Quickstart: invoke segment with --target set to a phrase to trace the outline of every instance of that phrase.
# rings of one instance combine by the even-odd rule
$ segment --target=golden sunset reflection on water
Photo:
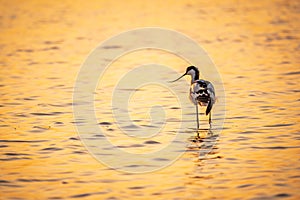
[[[300,105],[299,74],[300,27],[299,22],[300,2],[286,0],[242,1],[235,0],[213,1],[192,0],[176,1],[60,1],[14,1],[1,1],[0,25],[1,35],[0,111],[1,116],[0,157],[1,161],[0,170],[0,199],[190,199],[299,199],[300,167],[299,159],[300,147],[299,109]],[[119,33],[140,27],[160,27],[174,30],[189,36],[205,49],[214,62],[221,76],[226,96],[226,114],[224,128],[218,136],[212,136],[204,131],[199,141],[193,140],[196,135],[193,131],[185,132],[190,138],[182,142],[187,147],[181,150],[184,154],[168,166],[152,172],[136,174],[115,170],[98,161],[88,152],[79,138],[76,127],[81,125],[73,117],[73,94],[75,82],[81,66],[91,51],[102,42]],[[122,112],[128,111],[134,125],[146,127],[152,125],[150,108],[156,104],[165,108],[166,123],[156,124],[162,126],[161,132],[153,136],[149,135],[145,138],[133,138],[120,131],[111,109],[112,92],[121,77],[137,66],[154,63],[168,66],[181,74],[190,63],[175,55],[163,51],[143,49],[123,56],[111,63],[110,67],[99,82],[94,93],[94,108],[99,125],[108,139],[116,146],[127,152],[135,154],[143,154],[156,151],[167,146],[175,136],[173,132],[181,122],[179,116],[183,113],[191,118],[187,123],[194,125],[195,116],[189,111],[182,110],[173,93],[165,87],[158,85],[145,85],[132,95],[128,106]],[[204,158],[198,156],[202,145],[213,137],[216,141],[211,152]],[[207,117],[201,115],[201,125],[207,125]],[[167,161],[159,157],[153,161],[157,164]],[[188,87],[181,91],[175,91],[188,96]],[[166,80],[175,80],[176,75],[165,76]],[[133,170],[138,170],[139,166],[129,166]],[[217,122],[221,118],[216,114],[214,118]],[[116,157],[115,161],[122,160],[122,157]],[[101,137],[96,132],[94,137]]]

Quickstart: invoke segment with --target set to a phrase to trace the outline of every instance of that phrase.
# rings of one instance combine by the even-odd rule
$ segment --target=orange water
[[[97,199],[275,199],[299,199],[300,167],[299,159],[300,147],[299,109],[300,105],[299,74],[299,20],[300,3],[296,1],[277,0],[263,1],[242,1],[226,0],[221,2],[202,1],[92,1],[82,2],[64,1],[59,3],[54,1],[1,1],[0,25],[1,37],[0,81],[1,91],[0,101],[1,119],[0,153],[1,157],[0,199],[63,199],[74,198]],[[203,47],[213,59],[222,77],[226,95],[226,121],[212,152],[204,158],[199,159],[199,147],[201,140],[196,143],[192,140],[183,141],[187,144],[186,152],[173,164],[157,171],[139,174],[125,173],[111,169],[99,162],[90,155],[78,138],[75,121],[73,117],[72,101],[73,87],[81,64],[93,48],[106,39],[123,31],[145,26],[153,26],[173,29],[191,37]],[[113,64],[121,64],[124,69],[128,66],[154,62],[161,62],[171,66],[178,71],[184,71],[187,63],[177,57],[159,52],[142,51],[120,59]],[[167,131],[176,125],[171,125],[154,140],[158,143],[149,144],[142,142],[135,148],[129,146],[127,151],[138,153],[154,151],[167,143],[172,136]],[[131,117],[141,124],[149,124],[149,119],[144,110],[144,105],[138,95],[132,97],[133,103],[129,109],[138,111]],[[99,106],[109,102],[110,95],[99,96],[96,90],[95,101],[96,114],[100,117],[109,110],[107,106]],[[117,71],[112,70],[105,82],[108,88],[113,86],[118,77]],[[111,141],[117,145],[132,145],[132,141],[124,141],[112,136]],[[160,103],[164,106],[170,106],[170,102],[149,98],[152,104]],[[108,135],[119,134],[116,124],[111,124]],[[104,121],[113,122],[111,115],[105,115]],[[175,109],[166,115],[177,115],[180,110]],[[157,87],[147,89],[157,96]]]

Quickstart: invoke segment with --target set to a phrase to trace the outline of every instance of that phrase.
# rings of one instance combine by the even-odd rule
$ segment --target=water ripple
[[[9,143],[33,143],[46,142],[50,140],[48,140],[0,140],[0,142]]]

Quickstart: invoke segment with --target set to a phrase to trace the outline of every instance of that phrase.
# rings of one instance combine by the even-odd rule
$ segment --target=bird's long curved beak
[[[184,74],[175,80],[171,81],[168,82],[176,82],[177,81],[186,75],[186,73]]]

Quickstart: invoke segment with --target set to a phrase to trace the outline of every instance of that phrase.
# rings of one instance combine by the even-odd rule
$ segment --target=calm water
[[[300,123],[299,56],[296,52],[300,50],[299,17],[300,3],[296,1],[277,0],[244,2],[228,0],[217,3],[206,1],[154,1],[148,2],[138,1],[122,2],[108,1],[90,2],[85,4],[68,1],[57,3],[50,1],[11,1],[1,2],[0,26],[1,34],[0,48],[2,55],[0,61],[1,68],[0,79],[1,94],[0,98],[1,120],[0,157],[1,161],[0,192],[1,199],[188,199],[299,199],[300,175]],[[80,66],[91,50],[104,40],[123,31],[146,26],[157,26],[176,30],[193,38],[205,49],[214,61],[222,77],[226,96],[226,118],[223,129],[220,134],[212,134],[202,131],[200,140],[195,139],[196,133],[191,129],[183,132],[187,139],[180,142],[186,146],[181,152],[187,151],[175,162],[169,166],[153,172],[137,174],[117,171],[98,162],[85,148],[78,136],[76,127],[81,124],[73,118],[73,89]],[[128,109],[136,125],[147,126],[151,121],[147,113],[151,105],[161,104],[166,110],[167,123],[159,135],[139,140],[131,140],[121,134],[111,112],[110,106],[112,90],[122,74],[136,66],[147,63],[158,63],[170,66],[179,72],[183,72],[188,63],[178,57],[159,51],[143,50],[122,57],[112,64],[106,75],[95,91],[95,111],[100,126],[112,143],[125,151],[138,154],[152,152],[165,146],[174,136],[174,130],[180,121],[176,117],[182,112],[191,118],[185,122],[194,125],[193,110],[182,111],[172,96],[167,90],[157,86],[143,88],[131,97],[131,102]],[[207,147],[211,140],[217,142],[206,157],[199,157],[199,152]],[[153,163],[158,164],[167,161],[158,157]],[[140,165],[127,166],[138,171]],[[215,123],[222,119],[215,113]],[[201,123],[206,124],[206,118],[201,115]],[[142,97],[148,95],[146,107]],[[115,160],[121,162],[122,158],[116,156]],[[101,137],[94,132],[92,137]],[[189,88],[178,92],[185,93]],[[220,96],[219,106],[223,103]]]

